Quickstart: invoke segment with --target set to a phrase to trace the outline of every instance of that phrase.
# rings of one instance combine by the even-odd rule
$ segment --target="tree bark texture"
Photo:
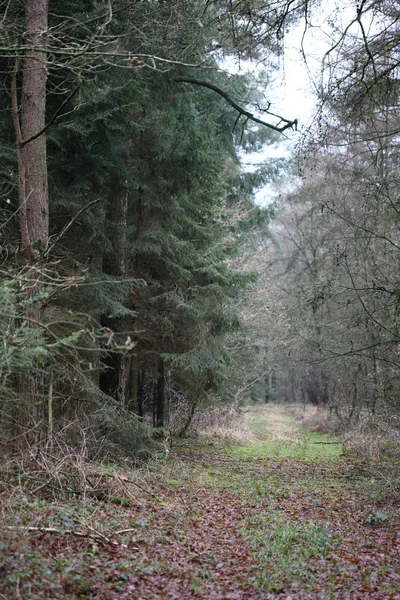
[[[20,118],[20,132],[16,132],[20,157],[20,226],[22,250],[25,264],[30,264],[40,256],[40,251],[47,246],[49,226],[48,190],[46,137],[45,133],[26,143],[24,142],[45,128],[46,105],[47,57],[46,52],[40,48],[45,46],[48,26],[48,0],[26,0],[25,6],[26,30],[25,44],[33,49],[26,51],[23,64],[22,79],[22,92]]]
[[[15,63],[11,81],[11,92],[12,114],[18,157],[19,201],[20,240],[22,256],[24,265],[29,267],[39,259],[48,242],[49,228],[49,215],[46,137],[44,132],[46,116],[47,57],[46,48],[48,21],[48,0],[25,0],[25,45],[30,49],[25,51],[22,61],[18,58]],[[31,372],[21,374],[18,381],[18,389],[27,399],[26,410],[19,410],[20,416],[25,428],[33,433],[22,437],[28,444],[41,440],[44,414],[43,405],[40,395],[43,391],[44,375],[33,362]],[[33,301],[21,317],[27,321],[28,326],[34,328],[42,317],[42,308],[39,301]],[[25,284],[25,294],[28,299],[34,298],[41,292],[40,273],[28,273],[28,278]],[[18,85],[22,86],[19,96]]]

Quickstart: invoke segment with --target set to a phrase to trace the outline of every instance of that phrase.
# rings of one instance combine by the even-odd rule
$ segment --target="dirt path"
[[[128,599],[199,599],[234,600],[268,598],[292,600],[319,599],[400,599],[399,521],[395,506],[385,497],[376,497],[376,490],[367,471],[342,458],[341,444],[319,443],[333,440],[300,431],[286,411],[276,406],[250,411],[247,416],[251,437],[246,443],[228,446],[219,441],[205,440],[183,445],[167,463],[155,465],[142,475],[141,487],[153,493],[155,497],[138,489],[123,506],[91,499],[79,503],[54,501],[45,498],[15,502],[12,516],[5,516],[4,525],[18,528],[6,530],[0,545],[0,598],[74,600],[82,597],[101,600]]]

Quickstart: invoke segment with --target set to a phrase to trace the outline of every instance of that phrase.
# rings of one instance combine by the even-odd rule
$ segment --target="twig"
[[[118,479],[123,482],[129,483],[136,486],[137,487],[142,491],[146,493],[161,503],[162,503],[162,499],[153,493],[147,490],[135,481],[131,480],[128,479],[123,476],[113,475],[114,474],[104,473],[100,474],[95,472],[94,476],[102,477],[103,476]]]
[[[36,493],[42,489],[46,487],[50,484],[50,481],[47,481],[41,484],[41,485],[30,491],[31,494],[35,494]]]
[[[311,442],[311,444],[325,444],[323,445],[330,444],[340,444],[344,443],[340,441],[336,442],[327,442],[319,441],[317,442]]]
[[[95,535],[97,535],[107,543],[111,544],[115,544],[115,542],[113,542],[107,537],[102,533],[97,531],[92,527],[88,524],[86,524],[86,527],[92,531]]]
[[[78,85],[62,103],[53,116],[45,126],[35,134],[24,140],[20,140],[20,146],[22,147],[38,138],[49,129],[49,128],[57,118],[61,112],[68,102],[72,100],[72,99],[78,91],[80,87],[81,83],[78,84]]]
[[[57,236],[55,240],[43,253],[43,258],[47,258],[49,254],[61,238],[84,211],[86,211],[88,208],[97,203],[100,202],[100,198],[89,202],[81,209],[78,212],[63,228]]]

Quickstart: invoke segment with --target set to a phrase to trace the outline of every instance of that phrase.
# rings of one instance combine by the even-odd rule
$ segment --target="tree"
[[[224,3],[141,3],[116,0],[105,6],[82,0],[55,1],[50,12],[45,1],[10,3],[4,15],[1,41],[2,63],[12,101],[2,118],[1,135],[8,143],[2,176],[9,188],[8,202],[17,208],[24,265],[32,280],[20,318],[45,336],[55,335],[66,347],[65,362],[53,363],[47,375],[39,362],[34,363],[25,390],[35,406],[42,406],[44,399],[68,396],[71,413],[84,402],[88,412],[101,405],[125,415],[137,409],[142,417],[144,391],[150,389],[155,402],[155,424],[162,425],[168,380],[193,394],[198,380],[203,394],[217,394],[227,368],[233,363],[225,340],[239,325],[234,303],[251,276],[232,271],[228,263],[238,245],[230,241],[231,229],[222,222],[237,199],[231,197],[233,164],[237,161],[234,145],[242,136],[238,126],[250,121],[277,133],[296,124],[271,112],[268,103],[255,111],[249,104],[251,91],[243,77],[229,77],[218,72],[214,44],[215,33],[222,37],[221,51],[229,53],[234,37],[240,35],[259,52],[265,17],[279,14],[256,5],[251,19],[262,23],[250,33],[243,26],[243,7],[235,6],[226,17]],[[17,145],[19,183],[15,185],[15,159],[11,145]],[[90,327],[77,327],[86,312]],[[9,245],[16,239],[16,231],[9,232]],[[255,128],[246,140],[259,138]],[[13,118],[14,136],[10,131],[9,116]]]

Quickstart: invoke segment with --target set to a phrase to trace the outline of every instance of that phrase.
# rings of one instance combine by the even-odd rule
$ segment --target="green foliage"
[[[150,427],[140,421],[137,415],[123,408],[107,396],[102,396],[95,389],[95,396],[96,400],[93,404],[91,413],[86,415],[87,425],[95,434],[89,444],[89,450],[91,457],[102,458],[106,457],[114,459],[129,458],[132,462],[148,459],[158,451],[163,454],[162,450],[153,440],[152,431]]]
[[[332,536],[327,528],[320,525],[304,523],[285,522],[283,518],[278,516],[273,519],[267,519],[263,516],[258,518],[254,517],[248,520],[252,532],[246,535],[257,550],[257,561],[260,571],[258,582],[260,589],[265,592],[276,592],[284,589],[289,581],[298,580],[308,580],[309,574],[307,567],[311,558],[323,557],[332,545]]]
[[[232,265],[247,232],[268,220],[271,214],[254,209],[251,198],[254,189],[271,178],[280,167],[266,168],[254,175],[239,176],[238,143],[250,150],[276,138],[256,127],[245,133],[234,109],[212,90],[176,82],[174,76],[199,77],[198,69],[187,65],[203,63],[205,76],[245,106],[265,100],[260,84],[265,88],[269,80],[265,73],[256,84],[244,75],[229,76],[219,71],[213,46],[220,9],[202,2],[142,3],[113,2],[112,13],[102,4],[76,0],[54,1],[49,18],[52,35],[48,54],[47,109],[47,153],[49,184],[50,242],[45,256],[58,265],[55,285],[49,278],[29,299],[15,296],[16,318],[28,310],[36,311],[37,323],[16,327],[11,355],[3,362],[12,378],[19,368],[41,378],[40,404],[50,395],[48,420],[86,414],[94,429],[112,445],[120,443],[130,452],[136,452],[134,439],[146,438],[145,429],[127,409],[139,410],[139,371],[145,382],[145,404],[170,386],[197,402],[200,396],[219,398],[236,362],[227,341],[242,326],[236,304],[243,290],[256,279],[256,273],[243,273]],[[3,97],[8,108],[0,118],[0,133],[4,142],[0,156],[0,177],[9,191],[12,209],[18,206],[17,165],[9,98]],[[22,33],[23,7],[19,16],[13,10],[5,16],[4,30]],[[232,32],[226,29],[224,43],[227,49]],[[8,232],[8,243],[12,245],[18,234]],[[18,103],[21,73],[16,77]],[[40,245],[35,248],[39,256],[46,249]],[[125,422],[126,435],[117,435]],[[164,362],[165,373],[160,376],[160,363]],[[5,71],[12,73],[11,60]]]

